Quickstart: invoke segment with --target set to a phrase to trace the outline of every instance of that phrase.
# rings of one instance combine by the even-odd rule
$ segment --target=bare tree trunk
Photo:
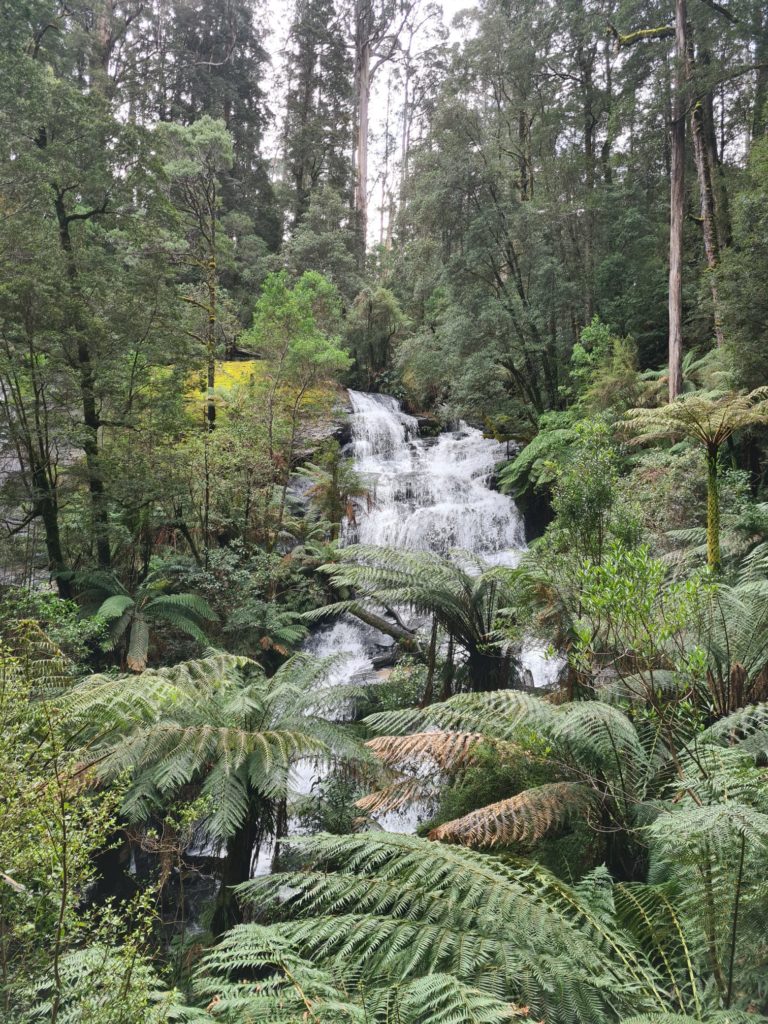
[[[715,274],[719,260],[719,252],[712,181],[712,173],[704,140],[703,115],[702,103],[698,101],[691,114],[691,123],[693,146],[699,189],[702,232],[709,279],[710,291],[712,298],[715,336],[718,347],[724,345],[724,338],[717,283]]]
[[[60,244],[66,260],[67,276],[76,299],[70,325],[76,337],[75,353],[71,359],[78,374],[84,432],[82,446],[85,456],[88,486],[91,500],[94,533],[99,568],[108,569],[111,564],[108,515],[106,496],[100,463],[99,440],[99,431],[101,424],[96,395],[96,377],[86,333],[77,308],[81,301],[78,271],[70,233],[70,221],[73,215],[66,214],[62,192],[55,185],[56,191],[54,205],[58,223]]]
[[[63,598],[71,598],[73,594],[72,586],[69,580],[61,575],[66,567],[64,559],[60,535],[58,516],[58,503],[51,489],[44,468],[37,466],[32,474],[35,487],[35,510],[42,520],[44,528],[49,571],[55,580],[59,595]]]
[[[408,170],[410,151],[410,139],[412,110],[411,95],[410,91],[412,71],[410,61],[410,53],[407,51],[404,74],[402,108],[401,157],[400,186],[400,197],[401,209],[405,199],[408,181]]]
[[[391,209],[392,205],[389,187],[390,169],[390,156],[391,144],[390,125],[392,98],[392,81],[390,73],[387,84],[387,95],[384,130],[384,144],[383,167],[381,175],[381,197],[379,235],[379,243],[383,248],[391,233]]]
[[[717,145],[714,105],[714,94],[711,89],[702,98],[702,119],[703,139],[710,170],[716,234],[720,254],[730,246],[732,241],[732,233],[727,186],[722,164],[723,148],[722,141],[719,150]],[[703,50],[701,56],[701,65],[710,65],[711,55],[707,50]]]
[[[709,283],[713,306],[714,331],[718,347],[722,346],[724,342],[717,283],[715,274],[719,260],[719,248],[711,156],[706,143],[705,118],[705,108],[703,99],[698,99],[691,112],[691,131],[699,191],[702,233],[708,272]],[[686,72],[687,79],[692,80],[695,65],[693,39],[688,39],[688,62]]]
[[[210,254],[207,276],[208,306],[206,331],[207,371],[206,410],[207,430],[214,431],[216,416],[215,393],[216,328],[217,320],[217,267],[215,249],[215,218],[211,217],[212,250]]]
[[[762,5],[758,5],[755,12],[753,32],[758,41],[755,55],[758,68],[755,89],[751,131],[753,143],[764,137],[768,129],[768,10],[761,9]]]
[[[685,115],[687,44],[687,21],[686,0],[676,0],[675,8],[674,89],[671,128],[670,219],[669,264],[669,401],[673,401],[682,392],[682,367],[683,345],[682,312],[682,279],[685,194]]]
[[[360,236],[360,264],[363,265],[367,238],[367,195],[368,161],[369,108],[370,96],[370,68],[371,48],[368,38],[358,38],[356,60],[356,83],[358,114],[357,125],[355,199],[355,207],[358,231]]]

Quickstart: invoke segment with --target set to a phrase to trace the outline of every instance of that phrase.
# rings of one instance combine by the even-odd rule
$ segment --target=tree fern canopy
[[[483,559],[469,552],[455,551],[449,556],[439,556],[432,552],[355,545],[340,550],[337,561],[322,567],[337,592],[355,595],[309,614],[311,621],[348,611],[385,630],[390,628],[379,612],[403,606],[417,613],[431,616],[435,626],[467,654],[468,686],[473,689],[492,689],[506,684],[510,675],[510,667],[499,644],[495,628],[498,613],[512,603],[514,591],[513,572],[506,568],[488,566]],[[416,637],[399,623],[395,634],[401,639],[416,641]]]
[[[148,823],[182,795],[200,797],[203,814],[197,831],[206,841],[227,850],[223,869],[229,882],[241,881],[248,876],[257,845],[276,830],[280,806],[292,797],[295,770],[301,761],[320,764],[359,760],[361,754],[355,738],[324,714],[360,691],[353,688],[319,690],[339,659],[320,660],[299,654],[284,664],[272,678],[267,678],[260,666],[244,657],[213,653],[203,659],[131,676],[95,676],[82,681],[64,701],[64,713],[70,730],[85,745],[82,756],[92,775],[104,783],[121,778],[128,778],[122,810],[130,822]]]
[[[662,1005],[654,969],[584,896],[534,866],[513,867],[499,859],[406,836],[370,835],[341,837],[319,836],[301,845],[312,866],[308,871],[255,880],[241,887],[241,898],[257,907],[271,900],[283,921],[271,927],[305,955],[334,971],[349,983],[373,986],[395,977],[404,981],[431,976],[447,969],[463,983],[527,1007],[534,1018],[594,1021],[613,1019],[614,1008],[624,1005]],[[280,892],[291,892],[287,900],[280,900]]]
[[[449,750],[454,736],[458,739],[464,730],[471,730],[490,740],[512,746],[499,748],[499,756],[515,757],[522,748],[529,757],[545,757],[557,779],[472,812],[467,817],[440,825],[433,833],[434,838],[479,845],[531,845],[549,833],[561,831],[577,818],[599,818],[623,835],[630,845],[642,837],[636,828],[646,814],[655,815],[655,801],[664,793],[672,763],[670,750],[658,730],[639,732],[630,717],[619,708],[597,700],[556,706],[542,698],[517,692],[498,692],[479,695],[461,695],[418,712],[394,712],[372,716],[368,723],[377,731],[406,732],[404,739],[378,739],[369,744],[375,752],[383,752],[388,763],[406,762],[407,757],[430,755],[430,748],[413,742],[407,734],[411,728],[437,727],[430,744],[436,747],[438,736]]]
[[[202,645],[207,646],[207,638],[200,624],[216,619],[215,614],[205,599],[194,593],[165,593],[171,582],[156,573],[146,577],[134,596],[129,595],[121,582],[109,573],[101,572],[83,575],[80,580],[84,588],[81,600],[85,608],[97,618],[108,621],[111,640],[114,647],[125,646],[125,663],[130,670],[141,673],[147,666],[151,637],[150,630],[156,623],[164,623],[188,635]]]

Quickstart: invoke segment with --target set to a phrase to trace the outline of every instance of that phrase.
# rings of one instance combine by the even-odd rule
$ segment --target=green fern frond
[[[340,1024],[345,1021],[373,1024],[424,1024],[497,1024],[525,1015],[519,1008],[464,984],[450,975],[434,974],[408,982],[387,984],[384,977],[365,985],[344,984],[332,970],[321,968],[297,954],[292,943],[275,930],[248,923],[232,929],[217,946],[206,955],[196,973],[195,992],[209,1002],[214,1018],[271,1022],[275,1024],[297,1024],[312,1021],[318,1024]]]
[[[134,607],[134,601],[129,595],[123,594],[116,594],[109,597],[101,604],[96,613],[98,617],[108,620],[119,618],[128,610]]]
[[[609,1020],[618,1005],[666,1008],[653,967],[606,920],[605,903],[594,909],[585,896],[538,868],[513,868],[496,858],[457,847],[432,844],[408,835],[367,834],[360,836],[320,836],[301,841],[300,847],[315,865],[315,870],[254,880],[239,888],[244,901],[263,907],[268,902],[285,921],[272,927],[315,963],[338,972],[351,983],[366,985],[368,980],[396,975],[405,982],[442,972],[509,1002],[530,1007],[532,1016],[555,1015],[555,1020]],[[320,871],[321,864],[333,865],[334,871]]]

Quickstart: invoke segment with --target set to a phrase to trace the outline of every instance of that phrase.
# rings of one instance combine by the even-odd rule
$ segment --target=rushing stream
[[[479,555],[490,564],[515,565],[525,547],[523,520],[512,500],[490,488],[495,468],[507,458],[506,445],[484,437],[481,431],[461,422],[457,430],[432,437],[420,437],[417,419],[402,412],[398,402],[390,396],[351,391],[351,453],[356,471],[363,477],[370,495],[366,501],[358,501],[354,521],[343,524],[342,542],[432,551],[443,554],[457,548]],[[345,617],[315,633],[305,648],[320,657],[345,654],[333,682],[373,677],[376,647],[386,650],[394,641],[350,617]],[[520,669],[529,683],[539,686],[555,681],[562,665],[558,659],[547,659],[541,649],[531,644],[520,655]],[[379,823],[390,831],[413,831],[420,815],[417,808],[411,813],[388,816]],[[317,769],[299,764],[294,782],[297,791],[307,793],[318,780]],[[269,872],[272,850],[266,847],[260,851],[256,874]]]

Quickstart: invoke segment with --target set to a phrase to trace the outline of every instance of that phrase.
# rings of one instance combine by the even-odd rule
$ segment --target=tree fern
[[[439,974],[395,984],[345,982],[337,973],[317,965],[296,953],[294,945],[276,930],[252,924],[235,927],[205,957],[196,973],[195,992],[207,1003],[213,1020],[236,1021],[268,1021],[272,1024],[341,1024],[345,1021],[369,1024],[423,1024],[497,1024],[525,1015],[518,1008],[462,983],[451,975]]]
[[[197,595],[189,593],[185,594],[163,593],[169,587],[169,582],[157,574],[148,576],[142,583],[134,595],[129,594],[117,578],[108,573],[100,572],[84,575],[80,581],[86,586],[81,596],[84,607],[97,617],[107,621],[113,646],[117,648],[124,644],[127,668],[138,673],[146,669],[151,637],[150,630],[154,624],[162,622],[185,633],[203,645],[208,643],[200,624],[214,619],[215,615],[206,601]]]
[[[277,805],[292,797],[294,770],[300,761],[307,758],[327,764],[338,759],[359,759],[363,753],[352,735],[329,717],[355,690],[326,686],[328,677],[340,659],[316,659],[297,654],[268,679],[257,664],[240,656],[213,654],[207,658],[133,676],[95,676],[81,682],[63,703],[72,736],[84,747],[81,758],[97,778],[108,783],[122,776],[129,778],[123,809],[130,822],[144,823],[181,796],[188,800],[190,793],[204,798],[209,811],[201,824],[202,840],[220,848],[226,843],[227,855],[222,867],[223,877],[230,884],[248,877],[255,844],[274,829]]]
[[[281,920],[269,930],[296,948],[301,955],[334,974],[345,987],[389,987],[445,973],[502,1001],[528,1006],[532,1016],[560,1022],[613,1020],[617,1009],[667,1007],[654,968],[610,920],[604,899],[598,908],[586,896],[536,867],[513,867],[497,858],[401,835],[371,834],[341,837],[321,836],[300,843],[313,867],[303,872],[253,880],[240,888],[242,898],[262,914],[267,904]]]
[[[751,808],[720,805],[700,809],[692,803],[677,811],[673,804],[651,829],[657,882],[614,884],[603,867],[570,887],[537,866],[511,863],[493,856],[400,835],[321,836],[299,842],[308,864],[306,870],[249,882],[240,888],[241,896],[256,912],[273,916],[269,932],[314,965],[330,973],[344,991],[378,989],[443,974],[504,1001],[529,1007],[531,1013],[548,1021],[603,1021],[639,1013],[688,1014],[695,1020],[717,1020],[717,1010],[746,1008],[753,993],[751,977],[764,961],[761,937],[767,902],[758,866],[764,857],[768,818]]]
[[[499,473],[499,486],[504,493],[518,496],[531,486],[550,482],[554,475],[550,467],[559,460],[577,438],[577,432],[571,428],[557,428],[539,432],[529,443],[525,445],[515,458],[504,466]]]
[[[524,791],[438,827],[432,838],[471,845],[498,846],[521,844],[526,847],[545,837],[562,831],[581,819],[614,832],[614,854],[627,859],[626,871],[643,836],[639,826],[657,814],[656,801],[666,790],[671,762],[670,752],[656,729],[639,731],[629,716],[620,708],[597,700],[556,705],[540,697],[511,690],[484,694],[464,694],[427,708],[377,714],[366,720],[375,731],[396,734],[375,739],[368,744],[375,753],[382,753],[388,770],[400,770],[402,785],[393,784],[360,802],[363,809],[385,810],[402,803],[408,780],[414,780],[409,792],[417,793],[425,774],[422,764],[432,758],[432,751],[464,744],[466,735],[479,735],[491,743],[505,744],[508,755],[542,757],[556,777],[550,782]],[[430,727],[432,740],[412,742],[410,734],[421,738]],[[398,765],[398,752],[409,753]]]
[[[431,615],[446,635],[466,652],[470,684],[473,689],[492,689],[505,683],[508,672],[494,629],[498,612],[513,602],[512,574],[509,569],[487,566],[482,560],[467,552],[454,552],[450,558],[427,552],[359,546],[353,546],[340,550],[338,561],[324,566],[323,570],[337,591],[345,593],[352,589],[356,597],[313,612],[308,617],[314,621],[346,610],[358,615],[361,609],[378,612],[382,609],[406,606],[416,612]]]
[[[172,1021],[181,1024],[212,1024],[207,1011],[186,1004],[180,993],[166,989],[148,962],[133,949],[113,949],[99,942],[66,953],[59,962],[57,979],[52,975],[41,978],[27,993],[26,1008],[9,1019],[8,1024],[44,1024],[55,1018],[58,1024],[168,1024]]]
[[[629,411],[625,420],[626,429],[633,433],[638,444],[661,438],[689,438],[699,445],[705,454],[707,467],[707,560],[711,570],[720,570],[720,509],[718,457],[721,446],[738,431],[768,421],[768,388],[760,387],[746,394],[718,391],[696,392],[679,397],[674,402],[655,408],[640,408]]]

